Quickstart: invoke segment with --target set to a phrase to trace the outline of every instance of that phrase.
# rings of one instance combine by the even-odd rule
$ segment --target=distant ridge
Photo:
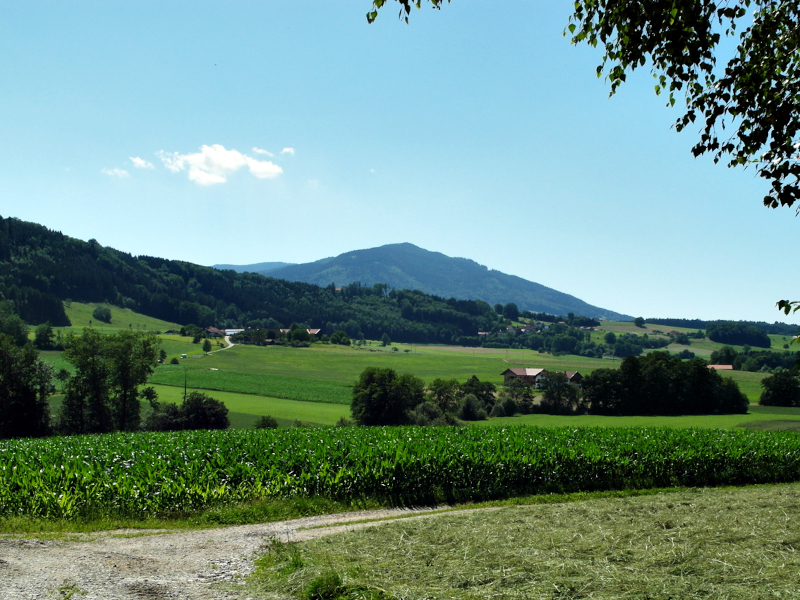
[[[514,302],[519,309],[562,315],[572,312],[577,315],[614,320],[633,320],[630,316],[591,305],[578,298],[516,276],[489,269],[470,259],[449,257],[441,253],[426,250],[409,243],[399,243],[368,249],[354,251],[309,263],[292,265],[260,272],[276,278],[325,286],[334,283],[339,287],[357,281],[369,286],[378,283],[385,283],[396,289],[415,289],[441,297],[471,300],[481,299],[491,304]],[[243,268],[232,266],[235,270]]]
[[[263,262],[254,264],[244,265],[218,264],[212,265],[212,268],[223,270],[232,270],[238,273],[243,273],[247,272],[265,274],[280,268],[294,265],[296,263],[274,262]]]

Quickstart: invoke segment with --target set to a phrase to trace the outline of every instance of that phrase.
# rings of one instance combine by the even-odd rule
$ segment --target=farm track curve
[[[438,514],[440,509],[389,509],[310,517],[280,522],[187,531],[154,530],[150,531],[128,530],[58,536],[6,536],[0,537],[0,599],[19,600],[67,597],[84,600],[243,600],[249,597],[237,584],[253,571],[253,559],[272,541],[301,541],[354,529],[379,525],[398,518],[423,518]]]

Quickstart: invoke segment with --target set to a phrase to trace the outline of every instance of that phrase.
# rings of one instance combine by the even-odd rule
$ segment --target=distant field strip
[[[342,382],[317,380],[276,375],[258,374],[219,370],[191,369],[186,371],[186,380],[188,387],[195,388],[251,394],[312,402],[343,404],[350,404],[352,397],[352,386]],[[180,369],[168,369],[159,368],[149,379],[149,383],[184,387],[184,371]]]
[[[377,499],[400,505],[432,506],[442,502],[467,502],[543,493],[691,486],[695,487],[800,481],[800,436],[790,433],[652,428],[596,429],[518,427],[497,429],[412,427],[376,428],[347,427],[117,434],[0,441],[0,517],[23,516],[57,518],[112,515],[159,515],[269,497],[322,497],[344,500]]]

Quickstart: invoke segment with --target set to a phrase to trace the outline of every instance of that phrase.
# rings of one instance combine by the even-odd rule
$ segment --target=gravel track
[[[55,539],[40,539],[33,536],[5,536],[0,539],[0,599],[7,600],[70,598],[74,600],[243,600],[248,597],[236,590],[236,583],[252,572],[254,559],[258,552],[272,541],[300,541],[353,529],[381,524],[394,517],[430,516],[435,509],[422,510],[390,509],[337,514],[262,524],[189,531],[131,530],[60,536]],[[368,523],[356,523],[368,519]]]

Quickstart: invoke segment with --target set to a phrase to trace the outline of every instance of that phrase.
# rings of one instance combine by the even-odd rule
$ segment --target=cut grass
[[[697,489],[639,497],[617,498],[410,518],[299,544],[273,544],[250,583],[254,592],[273,594],[278,598],[300,598],[321,578],[339,579],[333,598],[457,598],[465,600],[490,598],[735,598],[798,597],[800,586],[796,574],[799,567],[800,522],[793,517],[800,508],[800,485],[785,485],[732,489]]]

